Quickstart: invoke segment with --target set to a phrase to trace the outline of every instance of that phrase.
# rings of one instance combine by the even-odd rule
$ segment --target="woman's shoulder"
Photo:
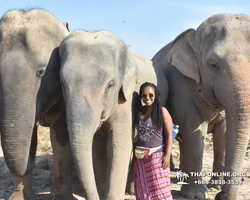
[[[161,107],[162,111],[162,112],[167,113],[169,113],[166,107]]]
[[[170,114],[167,109],[168,108],[162,107],[162,112],[163,118],[167,118],[170,117]]]

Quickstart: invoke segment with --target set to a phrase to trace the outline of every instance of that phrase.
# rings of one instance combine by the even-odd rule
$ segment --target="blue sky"
[[[10,9],[19,9],[42,8],[48,10],[63,22],[65,21],[69,22],[71,29],[75,30],[82,29],[90,31],[103,30],[109,30],[120,36],[126,44],[130,45],[132,51],[141,56],[152,58],[156,52],[172,40],[179,34],[189,28],[197,28],[200,23],[212,15],[219,13],[226,13],[237,14],[242,13],[250,15],[250,0],[212,0],[208,1],[198,0],[171,0],[110,0],[42,0],[38,1],[26,0],[0,0],[0,16]]]

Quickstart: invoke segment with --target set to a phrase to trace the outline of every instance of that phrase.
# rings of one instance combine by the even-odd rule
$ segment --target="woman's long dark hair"
[[[142,110],[143,112],[143,107],[141,101],[142,92],[145,87],[149,86],[154,89],[155,93],[155,99],[153,104],[153,108],[151,114],[153,123],[158,127],[156,128],[158,128],[162,127],[163,123],[163,120],[162,109],[159,102],[160,93],[157,89],[157,88],[154,84],[149,82],[146,82],[142,84],[140,88],[139,95],[140,100],[138,102],[138,110],[136,124],[137,126],[139,123],[139,119],[140,121]]]

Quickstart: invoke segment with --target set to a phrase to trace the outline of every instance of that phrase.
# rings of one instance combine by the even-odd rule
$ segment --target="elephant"
[[[138,100],[139,85],[146,81],[154,82],[162,92],[161,100],[162,104],[166,103],[168,91],[168,84],[162,69],[153,65],[149,59],[140,57],[132,53],[127,45],[118,36],[111,32],[107,31],[88,32],[81,30],[73,31],[73,32],[63,40],[59,48],[61,63],[60,75],[64,98],[66,106],[66,112],[69,135],[73,156],[80,181],[86,195],[86,199],[91,200],[105,199],[114,200],[120,200],[124,199],[127,176],[134,138],[133,129],[133,123],[135,116],[136,103]],[[129,184],[133,185],[130,178]]]
[[[36,156],[37,138],[37,125],[41,125],[50,127],[50,135],[53,151],[53,171],[54,169],[50,199],[74,199],[72,193],[71,175],[73,166],[73,159],[70,146],[66,123],[66,114],[64,101],[62,95],[59,72],[60,67],[59,46],[62,40],[70,33],[68,23],[62,23],[48,11],[40,9],[33,9],[31,10],[10,10],[3,15],[0,21],[0,123],[1,141],[4,157],[7,165],[11,173],[14,177],[14,191],[10,198],[12,200],[32,200],[37,199],[32,188],[32,173],[34,166]]]
[[[223,133],[219,137],[224,138],[225,144],[225,152],[224,171],[230,175],[224,176],[225,183],[230,183],[222,185],[222,190],[217,195],[215,199],[237,200],[238,196],[239,185],[233,183],[239,183],[241,177],[229,176],[233,173],[241,172],[244,160],[245,153],[249,137],[250,125],[250,66],[249,62],[250,54],[250,45],[249,34],[250,17],[246,15],[218,14],[210,17],[202,23],[196,30],[192,29],[188,29],[179,35],[171,42],[157,52],[151,60],[157,64],[163,69],[169,83],[169,95],[167,104],[173,118],[173,122],[179,124],[182,141],[180,144],[180,166],[182,170],[187,173],[194,172],[201,172],[202,168],[202,160],[205,134],[209,131],[212,122]],[[188,198],[205,198],[206,187],[203,185],[194,184],[195,180],[202,178],[190,176],[188,180],[189,185],[183,185],[181,189],[182,194]],[[217,138],[215,148],[220,148],[220,143]],[[215,138],[218,134],[214,133]]]

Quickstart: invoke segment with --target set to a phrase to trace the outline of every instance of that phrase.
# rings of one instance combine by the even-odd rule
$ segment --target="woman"
[[[142,106],[140,102],[137,118],[136,127],[138,131],[138,139],[135,151],[136,159],[134,170],[135,195],[137,200],[157,200],[161,199],[168,200],[172,199],[170,188],[170,158],[172,146],[172,136],[173,126],[172,119],[166,108],[160,106],[159,101],[159,94],[155,85],[147,82],[141,85],[139,95],[142,101],[146,105]]]

